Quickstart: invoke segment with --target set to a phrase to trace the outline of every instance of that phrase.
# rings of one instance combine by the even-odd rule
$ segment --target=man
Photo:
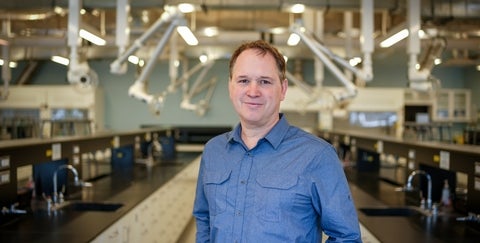
[[[321,242],[322,231],[329,236],[328,242],[362,242],[356,212],[341,164],[332,146],[319,138],[290,125],[279,111],[281,101],[285,98],[288,82],[285,76],[285,61],[277,49],[262,40],[243,44],[234,52],[230,61],[229,93],[231,101],[240,118],[240,123],[234,130],[211,139],[206,145],[202,156],[193,213],[197,224],[196,242],[243,242],[247,243],[260,242],[264,243],[289,242]]]

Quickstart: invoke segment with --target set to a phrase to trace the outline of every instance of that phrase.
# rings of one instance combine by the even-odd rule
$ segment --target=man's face
[[[239,115],[243,125],[258,127],[271,124],[277,121],[279,112],[280,102],[284,99],[287,88],[287,80],[279,80],[279,72],[275,60],[271,54],[261,55],[254,49],[249,49],[242,52],[238,57],[232,71],[232,76],[229,82],[229,90],[230,98],[236,111]]]

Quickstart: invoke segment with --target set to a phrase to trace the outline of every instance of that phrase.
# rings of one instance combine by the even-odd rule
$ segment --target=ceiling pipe
[[[79,55],[78,50],[79,46],[80,48],[81,40],[79,36],[80,24],[80,11],[82,7],[82,0],[69,0],[68,31],[67,43],[70,48],[70,61],[67,73],[67,79],[69,83],[74,85],[78,85],[83,88],[91,87],[96,85],[98,81],[98,77],[96,73],[92,70],[90,68],[86,60],[81,61]]]
[[[362,59],[363,67],[360,71],[360,76],[363,81],[370,81],[373,79],[372,60],[372,54],[374,50],[374,41],[373,37],[374,29],[374,7],[373,0],[362,0],[361,7],[362,16],[361,19],[361,35],[360,39],[361,45],[361,50],[363,54],[363,61]]]
[[[125,52],[126,49],[129,44],[130,29],[128,25],[128,18],[130,14],[130,4],[129,0],[117,0],[116,13],[116,37],[115,42],[118,48],[118,56]],[[128,68],[127,63],[118,64],[117,70],[118,68],[118,73],[126,73]]]
[[[9,90],[9,84],[11,81],[11,69],[9,64],[10,62],[10,42],[7,40],[0,39],[0,44],[2,47],[2,57],[4,64],[3,62],[2,70],[3,88],[0,92],[0,100],[5,100],[8,98]],[[2,31],[5,36],[9,36],[10,27],[11,25],[10,21],[4,21],[2,24]]]
[[[408,40],[407,53],[409,57],[408,64],[408,70],[409,88],[420,91],[432,91],[440,86],[440,81],[431,75],[431,68],[420,68],[418,57],[420,53],[421,43],[419,32],[421,28],[420,1],[414,0],[408,0],[408,10],[407,15],[408,29],[409,33]]]
[[[11,81],[11,69],[9,64],[10,62],[10,55],[9,46],[7,45],[2,45],[2,57],[4,64],[3,62],[2,70],[3,88],[0,92],[0,100],[5,100],[8,98],[9,92],[9,84]]]

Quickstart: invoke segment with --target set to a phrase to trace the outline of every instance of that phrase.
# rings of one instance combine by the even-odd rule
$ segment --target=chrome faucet
[[[403,189],[406,191],[413,191],[414,187],[412,185],[413,178],[417,175],[424,175],[427,179],[428,183],[427,194],[426,209],[431,210],[432,210],[432,200],[431,196],[432,192],[432,182],[431,177],[429,174],[422,170],[414,170],[409,176],[407,180],[407,184],[406,185]]]
[[[71,171],[74,175],[74,185],[82,185],[82,183],[79,179],[77,170],[72,165],[68,164],[66,165],[60,165],[55,171],[53,175],[53,194],[52,196],[53,204],[62,203],[58,201],[57,184],[57,172],[63,169],[67,169]]]

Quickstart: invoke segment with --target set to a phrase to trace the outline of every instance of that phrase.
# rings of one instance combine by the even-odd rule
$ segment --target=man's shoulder
[[[232,135],[231,136],[232,131],[228,131],[217,135],[208,140],[206,144],[205,143],[205,148],[213,146],[216,146],[220,144],[225,144],[230,139]]]
[[[326,141],[318,136],[314,134],[299,127],[294,126],[290,126],[289,133],[288,132],[290,138],[293,139],[298,139],[302,141],[302,143],[310,144],[314,146],[331,146],[331,144]]]

